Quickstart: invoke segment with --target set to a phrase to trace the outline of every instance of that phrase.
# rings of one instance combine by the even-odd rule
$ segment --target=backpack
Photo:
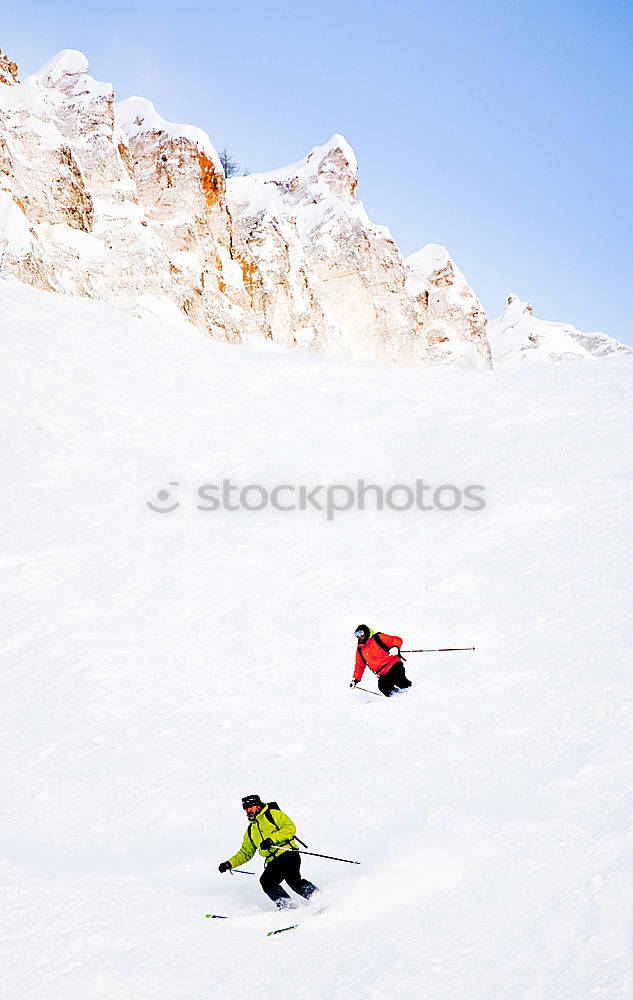
[[[262,815],[273,825],[278,829],[280,828],[272,815],[271,809],[275,809],[281,811],[277,801],[270,801],[267,805]],[[305,848],[308,846],[295,834],[293,838]]]
[[[379,632],[373,632],[368,641],[374,640],[376,643],[384,652],[389,653],[389,648],[385,643],[380,636]],[[362,660],[366,667],[368,667],[367,661],[364,655],[362,646],[358,644],[357,649]]]
[[[385,652],[389,653],[389,649],[390,649],[382,639],[380,632],[375,632],[370,638],[374,640],[381,649]]]

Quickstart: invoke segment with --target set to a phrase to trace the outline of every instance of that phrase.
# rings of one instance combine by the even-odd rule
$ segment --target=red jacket
[[[388,635],[377,631],[364,645],[358,645],[356,653],[355,666],[353,677],[357,682],[361,680],[366,666],[379,675],[387,673],[399,659],[399,656],[390,655],[375,641],[375,637],[379,636],[384,645],[389,649],[394,646],[400,649],[403,641],[400,637]]]

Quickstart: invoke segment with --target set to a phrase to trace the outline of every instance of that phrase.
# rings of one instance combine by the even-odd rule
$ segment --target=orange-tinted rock
[[[14,84],[18,82],[18,67],[16,63],[12,61],[0,49],[0,83],[8,85]]]
[[[212,162],[207,155],[201,152],[196,153],[200,171],[201,184],[208,206],[211,208],[215,206],[225,191],[225,180],[224,175],[219,173]]]
[[[128,173],[132,177],[133,175],[133,167],[128,147],[124,142],[118,142],[117,147],[121,159]]]

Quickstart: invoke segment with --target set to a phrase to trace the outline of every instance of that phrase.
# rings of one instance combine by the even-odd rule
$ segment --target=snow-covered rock
[[[601,332],[593,332],[583,333],[579,331],[574,327],[570,327],[569,332],[570,336],[589,352],[593,357],[600,358],[609,356],[629,354],[633,353],[631,348],[617,340]]]
[[[405,292],[406,271],[402,257],[388,231],[371,223],[361,203],[356,200],[357,164],[352,150],[342,136],[334,135],[325,145],[313,148],[303,160],[286,168],[228,181],[229,203],[235,229],[247,252],[244,270],[254,309],[259,315],[268,337],[285,347],[300,342],[317,350],[330,349],[350,356],[429,361],[428,347],[414,299]]]
[[[457,360],[461,365],[474,367],[491,366],[491,354],[487,336],[487,317],[482,304],[445,248],[431,243],[406,259],[410,274],[409,284],[426,312],[425,331],[436,359],[443,361]]]
[[[356,195],[358,169],[353,150],[339,134],[290,167],[231,181],[229,194],[219,157],[208,135],[194,126],[168,123],[147,99],[135,97],[115,104],[112,85],[94,80],[84,53],[64,49],[31,77],[19,83],[16,65],[0,57],[0,204],[4,269],[22,280],[73,295],[85,295],[119,304],[134,312],[160,314],[176,308],[212,337],[237,342],[259,336],[283,346],[368,358],[415,363],[489,364],[483,310],[475,323],[465,317],[476,296],[457,307],[451,282],[414,279],[389,231],[371,222]]]
[[[254,307],[260,311],[270,337],[286,346],[301,342],[302,331],[311,330],[310,344],[316,349],[334,350],[353,357],[379,357],[386,360],[420,363],[455,363],[482,367],[490,365],[490,354],[485,335],[486,318],[483,309],[457,269],[462,285],[458,294],[449,279],[431,284],[433,295],[430,303],[427,283],[409,269],[389,230],[372,222],[356,196],[358,167],[353,151],[343,137],[335,133],[325,145],[313,148],[303,160],[282,169],[228,181],[229,203],[235,226],[250,254],[249,283]],[[466,314],[477,304],[478,322],[468,320]],[[462,292],[468,299],[467,306],[456,301]]]
[[[139,315],[164,316],[178,311],[212,338],[237,343],[260,337],[281,347],[391,362],[484,368],[492,365],[486,311],[446,249],[432,243],[405,260],[388,229],[372,222],[357,197],[358,165],[350,144],[338,133],[291,166],[227,181],[217,151],[203,129],[166,121],[149,100],[135,96],[115,104],[114,86],[93,79],[85,54],[67,48],[22,82],[15,63],[0,51],[0,248],[2,272],[45,289],[104,300]],[[523,306],[512,303],[494,327],[495,357],[503,363],[593,357],[627,349],[601,334],[584,334],[561,324],[543,324],[524,314]]]
[[[18,76],[18,68],[16,63],[12,61],[0,49],[0,83],[6,84],[10,85],[17,82]]]
[[[0,87],[0,188],[4,224],[2,232],[6,271],[32,283],[74,295],[85,295],[119,304],[136,313],[164,314],[175,308],[187,314],[196,324],[219,339],[240,340],[240,330],[247,326],[238,297],[222,294],[231,281],[222,277],[225,259],[230,272],[230,223],[224,200],[224,174],[209,138],[192,126],[173,126],[159,118],[149,102],[129,100],[115,110],[113,85],[93,80],[84,54],[66,49],[21,84]],[[241,290],[242,305],[248,307],[247,295]]]
[[[492,349],[495,366],[536,365],[553,362],[585,360],[617,353],[633,353],[626,346],[603,334],[584,334],[569,324],[541,320],[534,316],[532,304],[521,300],[516,294],[510,294],[504,313],[489,323],[488,335]]]
[[[194,323],[217,338],[239,343],[246,334],[256,334],[256,328],[243,282],[241,269],[234,259],[232,227],[225,196],[226,181],[220,159],[207,134],[195,126],[170,123],[160,116],[150,101],[135,96],[115,105],[116,120],[124,136],[121,151],[144,213],[145,221],[167,256],[172,292],[179,306]]]

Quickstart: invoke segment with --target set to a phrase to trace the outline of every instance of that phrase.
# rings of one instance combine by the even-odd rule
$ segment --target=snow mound
[[[352,148],[343,136],[334,133],[326,143],[313,147],[308,154],[296,163],[269,171],[231,179],[229,185],[230,196],[238,202],[249,202],[251,211],[275,208],[279,215],[291,214],[300,206],[321,205],[320,215],[348,209],[349,204],[359,207],[355,200],[358,171],[358,164]],[[369,220],[365,217],[365,221],[369,226]]]
[[[52,91],[56,90],[82,98],[84,102],[97,100],[101,97],[112,100],[114,92],[112,83],[96,81],[89,73],[89,61],[81,51],[70,49],[64,49],[42,67],[31,79],[44,88]]]
[[[10,249],[12,253],[27,253],[33,248],[34,238],[25,215],[19,206],[8,192],[0,190],[0,254],[5,253]]]
[[[43,65],[34,75],[45,86],[53,86],[65,76],[75,76],[89,73],[89,63],[87,57],[81,51],[70,49],[64,49]]]
[[[488,334],[495,366],[537,365],[565,361],[590,360],[592,355],[577,338],[578,332],[572,325],[541,320],[533,316],[533,306],[528,302],[522,301],[516,294],[510,294],[505,311],[489,323]]]
[[[453,268],[455,266],[447,249],[440,245],[431,243],[407,257],[407,263],[415,277],[425,282],[429,276],[446,268],[449,263],[453,263]],[[465,282],[462,274],[455,268],[456,274]]]
[[[150,100],[140,97],[131,97],[115,104],[115,116],[117,122],[127,136],[131,138],[153,133],[162,133],[174,140],[185,139],[193,144],[211,160],[220,172],[223,172],[219,156],[208,135],[205,131],[196,126],[172,123],[163,118]]]

